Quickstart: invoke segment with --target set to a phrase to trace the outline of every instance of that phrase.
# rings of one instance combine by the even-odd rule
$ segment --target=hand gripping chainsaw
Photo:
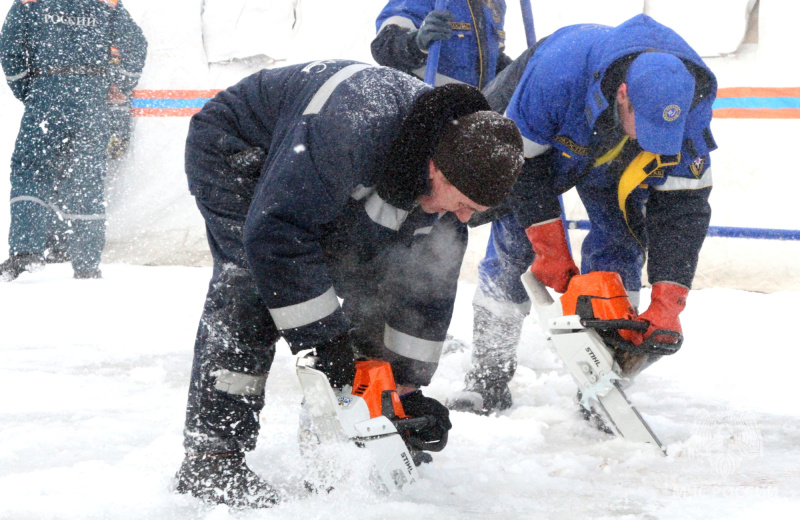
[[[446,435],[437,442],[424,442],[416,434],[436,425],[436,419],[428,416],[409,417],[405,414],[397,392],[391,366],[388,362],[374,359],[356,362],[356,374],[352,387],[346,386],[341,390],[332,388],[325,374],[314,368],[315,357],[307,356],[298,359],[296,370],[304,395],[304,417],[301,421],[300,436],[301,448],[325,444],[354,442],[356,446],[366,449],[372,460],[372,477],[378,490],[385,492],[399,490],[418,481],[420,477],[412,454],[419,450],[440,451],[447,442]]]
[[[581,406],[586,410],[593,410],[596,402],[608,423],[625,439],[656,445],[666,454],[665,448],[622,390],[621,383],[640,369],[647,360],[676,352],[681,347],[682,337],[678,332],[658,331],[675,339],[676,343],[666,343],[649,340],[637,346],[630,342],[630,330],[645,332],[650,325],[645,321],[634,320],[637,314],[631,305],[619,274],[610,272],[595,272],[573,277],[566,292],[556,304],[543,284],[528,270],[521,278],[539,318],[539,323],[550,336],[556,351],[578,386]]]

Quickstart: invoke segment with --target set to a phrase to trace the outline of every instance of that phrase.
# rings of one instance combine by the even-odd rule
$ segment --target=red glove
[[[531,271],[538,280],[560,293],[565,293],[570,279],[580,273],[570,254],[566,241],[566,237],[562,221],[558,219],[552,221],[528,227],[525,231],[532,245],[535,256]]]
[[[645,333],[633,332],[632,341],[635,345],[639,345],[651,336],[657,330],[667,330],[682,333],[679,316],[685,307],[689,290],[681,285],[669,282],[658,282],[652,286],[651,302],[649,308],[635,319],[642,321],[648,321],[651,325]],[[664,335],[659,335],[654,338],[657,342],[668,343],[677,343],[676,338]]]

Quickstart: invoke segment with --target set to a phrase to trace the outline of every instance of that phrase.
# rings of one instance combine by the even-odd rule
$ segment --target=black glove
[[[417,31],[415,37],[415,41],[418,47],[426,52],[433,42],[439,40],[448,40],[452,35],[452,28],[449,23],[454,17],[450,11],[431,11],[425,18],[421,26]]]
[[[426,416],[435,419],[435,425],[414,433],[415,437],[422,441],[422,443],[413,443],[417,449],[430,449],[425,444],[437,445],[430,451],[439,451],[443,448],[447,441],[447,432],[453,427],[449,418],[449,411],[447,407],[435,399],[424,396],[420,390],[411,393],[401,396],[400,399],[404,412],[411,417],[419,417]]]
[[[355,377],[355,359],[348,332],[315,346],[315,350],[317,359],[316,368],[326,375],[332,387],[341,388],[346,385],[352,385]]]

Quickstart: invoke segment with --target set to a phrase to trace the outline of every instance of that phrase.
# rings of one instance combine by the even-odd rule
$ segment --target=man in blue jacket
[[[442,40],[439,63],[435,84],[440,85],[456,81],[482,88],[512,61],[503,51],[505,46],[504,18],[506,9],[505,0],[448,0],[443,11],[435,11],[435,0],[390,0],[379,15],[376,22],[377,34],[371,46],[374,59],[379,63],[424,78],[428,49],[433,42]]]
[[[186,170],[191,191],[205,220],[215,266],[197,336],[185,427],[186,457],[177,475],[177,491],[239,507],[268,507],[280,499],[275,490],[246,467],[243,453],[255,448],[266,381],[278,339],[283,336],[294,353],[313,348],[320,368],[336,388],[353,383],[355,354],[391,361],[405,411],[411,416],[435,415],[439,422],[430,435],[443,437],[450,425],[446,407],[420,393],[435,371],[451,316],[466,237],[462,226],[473,213],[497,205],[507,196],[522,167],[522,139],[513,122],[492,111],[479,90],[465,85],[446,85],[435,89],[400,71],[348,61],[323,61],[258,72],[219,94],[192,118],[186,147]]]
[[[47,241],[56,220],[69,236],[68,251],[76,278],[101,278],[99,265],[105,240],[104,180],[107,169],[109,135],[107,99],[128,98],[137,82],[144,64],[147,44],[140,29],[118,0],[15,0],[6,18],[0,38],[0,60],[11,90],[26,106],[11,162],[11,223],[9,237],[10,258],[0,266],[0,278],[9,282],[25,272],[43,267]]]
[[[448,399],[450,408],[485,413],[506,409],[513,404],[508,386],[516,367],[516,351],[523,319],[531,307],[519,277],[529,266],[538,279],[559,292],[565,292],[571,277],[579,272],[568,251],[557,196],[575,186],[592,223],[582,247],[581,272],[612,271],[620,273],[633,305],[637,307],[643,263],[648,252],[648,276],[652,287],[651,306],[637,318],[651,324],[646,333],[632,336],[638,345],[649,337],[662,342],[674,342],[680,327],[679,314],[683,310],[710,219],[708,199],[712,187],[709,152],[717,148],[709,128],[717,86],[714,75],[680,35],[645,15],[639,15],[616,27],[581,25],[562,28],[521,55],[485,92],[494,109],[507,114],[520,128],[525,144],[525,168],[506,206],[507,215],[493,222],[487,252],[479,267],[479,283],[474,300],[473,369],[466,376],[465,391]],[[618,359],[626,376],[632,377],[657,358],[638,355]]]

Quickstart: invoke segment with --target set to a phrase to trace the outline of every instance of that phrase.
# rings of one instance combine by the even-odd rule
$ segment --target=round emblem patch
[[[670,122],[676,120],[679,116],[682,110],[678,106],[673,104],[666,107],[663,112],[663,119]]]

